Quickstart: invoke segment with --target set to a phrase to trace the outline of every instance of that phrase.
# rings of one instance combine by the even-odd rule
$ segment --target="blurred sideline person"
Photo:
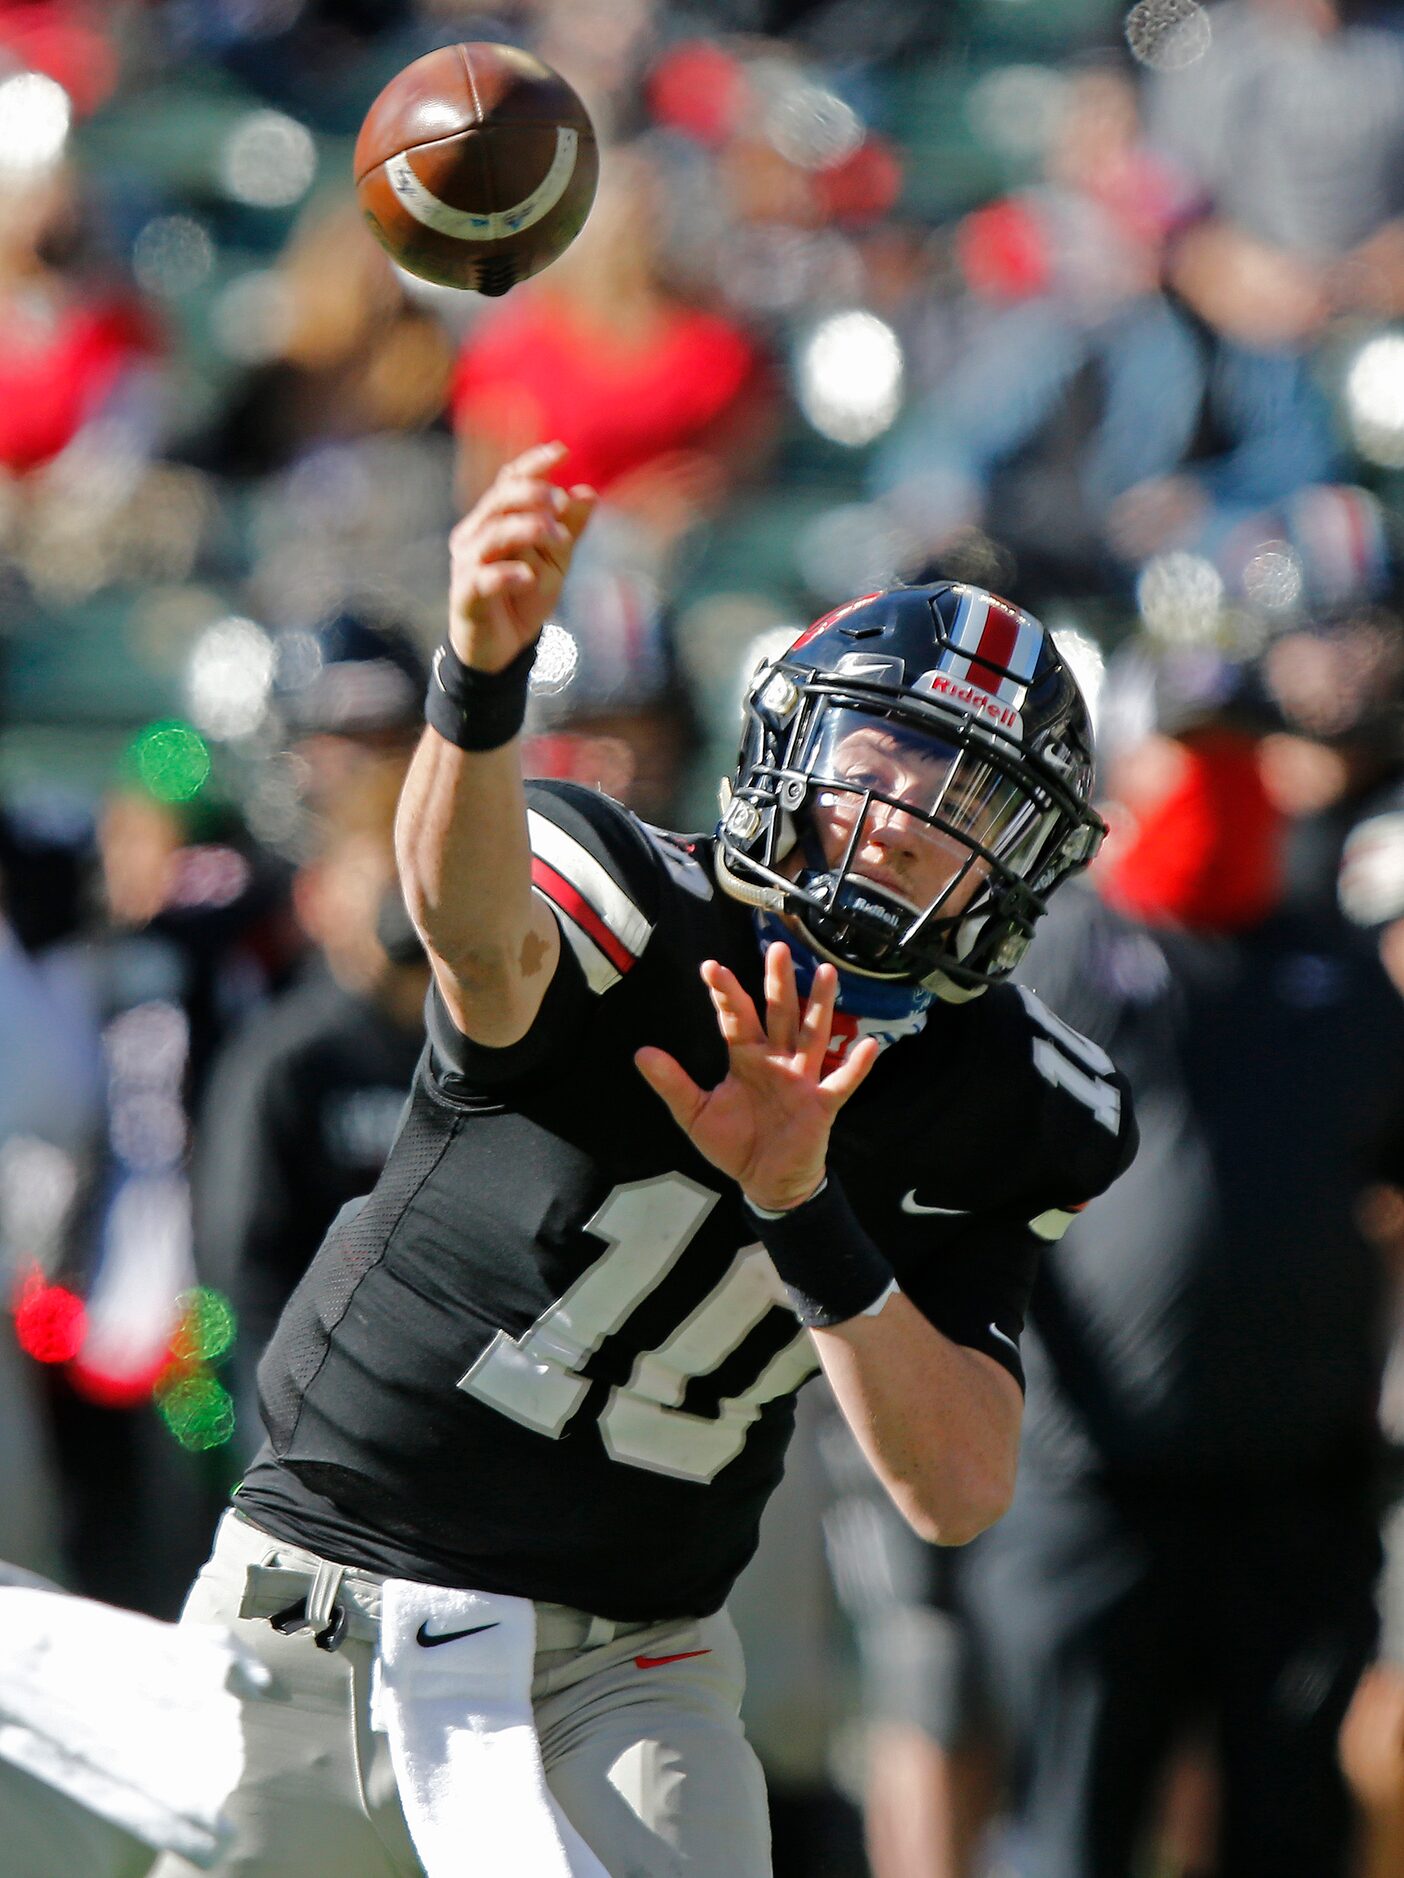
[[[407,628],[398,620],[381,618],[365,608],[347,606],[307,631],[288,632],[279,640],[275,714],[284,733],[298,796],[309,818],[336,813],[336,803],[367,769],[374,771],[393,758],[406,765],[419,731],[427,666]]]
[[[1404,1175],[1404,1006],[1374,959],[1336,923],[1282,907],[1284,825],[1262,786],[1255,726],[1193,655],[1180,667],[1167,653],[1153,729],[1110,754],[1110,785],[1123,825],[1090,889],[1062,898],[1020,971],[1125,1063],[1142,1124],[1139,1160],[1098,1212],[1076,1222],[1046,1262],[1029,1320],[1029,1402],[1020,1483],[1011,1514],[970,1559],[962,1583],[1011,1742],[1015,1855],[1036,1878],[1126,1878],[1170,1752],[1187,1728],[1206,1729],[1217,1772],[1218,1869],[1237,1878],[1327,1878],[1347,1871],[1352,1816],[1335,1753],[1336,1732],[1374,1636],[1376,1406],[1383,1334],[1383,1273],[1356,1220],[1365,1183]]]
[[[851,1624],[858,1657],[858,1708],[863,1734],[862,1812],[867,1857],[872,1878],[973,1878],[984,1869],[981,1853],[1002,1789],[1003,1761],[988,1685],[959,1595],[960,1580],[977,1547],[955,1551],[923,1544],[878,1492],[840,1418],[827,1416],[819,1444],[831,1490],[824,1516],[825,1549],[840,1604]]]
[[[1394,1335],[1382,1391],[1380,1419],[1390,1455],[1383,1534],[1384,1562],[1378,1589],[1380,1636],[1377,1654],[1362,1676],[1342,1726],[1340,1747],[1343,1770],[1363,1816],[1363,1840],[1357,1878],[1391,1878],[1404,1868],[1404,1493],[1400,1490],[1404,1476],[1404,1184],[1381,1183],[1363,1197],[1362,1224],[1388,1264],[1392,1280]],[[1345,839],[1339,893],[1343,911],[1374,943],[1395,986],[1404,998],[1404,790],[1385,791]]]
[[[231,1296],[240,1325],[235,1367],[241,1428],[256,1446],[253,1370],[284,1305],[340,1207],[370,1191],[389,1153],[423,1041],[428,968],[394,881],[393,821],[405,765],[384,757],[360,770],[325,807],[319,825],[319,852],[298,871],[293,884],[293,906],[318,955],[297,984],[257,1012],[219,1058],[199,1121],[194,1184],[195,1255],[203,1278]]]
[[[99,1123],[102,1103],[101,1058],[97,1034],[82,1012],[45,973],[43,963],[24,951],[4,912],[0,912],[0,1049],[5,1067],[0,1086],[0,1257],[7,1308],[0,1323],[0,1556],[27,1570],[52,1573],[59,1569],[60,1551],[56,1465],[38,1377],[20,1350],[9,1311],[18,1303],[41,1255],[49,1251],[64,1190],[75,1184]]]
[[[160,800],[134,774],[137,743],[100,810],[97,832],[100,899],[80,933],[50,950],[45,962],[99,1042],[102,1107],[61,1224],[55,1260],[43,1275],[82,1301],[76,1347],[42,1371],[60,1468],[65,1582],[86,1595],[169,1619],[208,1536],[228,1483],[215,1452],[182,1453],[153,1403],[152,1390],[170,1361],[184,1295],[193,1283],[188,1151],[210,1064],[225,1035],[290,966],[292,949],[283,870],[259,848],[230,804],[201,796],[175,803]]]
[[[454,533],[452,605],[398,822],[402,881],[434,966],[429,1045],[391,1160],[366,1206],[331,1232],[285,1311],[258,1373],[268,1441],[245,1478],[185,1616],[228,1618],[288,1691],[275,1729],[250,1712],[229,1872],[343,1877],[458,1870],[466,1852],[483,1873],[663,1872],[759,1878],[770,1869],[763,1783],[737,1719],[744,1672],[724,1603],[782,1467],[797,1387],[822,1365],[876,1472],[909,1522],[929,1539],[962,1544],[1000,1515],[1011,1491],[1022,1406],[1017,1340],[1041,1242],[1123,1168],[1135,1127],[1114,1067],[1005,977],[1051,890],[1096,850],[1086,707],[1039,623],[976,588],[904,588],[838,609],[752,680],[741,758],[716,840],[660,835],[596,792],[522,782],[518,746],[535,647],[595,498],[551,482],[565,451],[553,444],[513,461]],[[946,1156],[956,1083],[960,1156]]]

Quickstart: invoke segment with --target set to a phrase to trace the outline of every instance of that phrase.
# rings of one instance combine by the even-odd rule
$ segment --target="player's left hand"
[[[828,963],[817,969],[809,999],[801,1011],[790,949],[781,942],[768,947],[765,962],[765,1023],[734,973],[711,959],[701,967],[730,1056],[728,1074],[713,1090],[703,1090],[670,1054],[651,1046],[636,1052],[635,1065],[703,1157],[739,1184],[748,1201],[767,1211],[787,1210],[808,1200],[824,1179],[829,1132],[836,1114],[868,1074],[880,1050],[872,1038],[859,1042],[827,1077],[820,1074],[830,1037],[838,975]]]

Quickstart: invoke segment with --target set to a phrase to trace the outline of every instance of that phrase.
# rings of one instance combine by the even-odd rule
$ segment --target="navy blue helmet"
[[[756,673],[747,692],[740,759],[719,826],[719,876],[727,891],[752,905],[792,917],[814,950],[845,968],[883,979],[921,983],[956,998],[1004,978],[1020,960],[1053,888],[1090,862],[1106,829],[1091,805],[1093,762],[1090,718],[1078,687],[1046,630],[1035,618],[995,595],[962,583],[943,582],[868,595],[826,615]],[[874,864],[884,828],[898,825],[921,838],[907,844],[947,858],[932,893],[912,897],[921,869]]]

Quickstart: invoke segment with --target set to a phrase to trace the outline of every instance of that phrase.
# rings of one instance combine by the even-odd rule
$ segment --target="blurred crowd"
[[[1404,1219],[1404,10],[1347,0],[769,0],[501,0],[0,0],[0,1272],[0,1556],[89,1595],[171,1617],[258,1430],[251,1375],[263,1340],[330,1220],[376,1178],[421,1044],[426,964],[395,887],[390,828],[445,601],[448,528],[510,455],[553,437],[603,499],[533,673],[527,749],[533,771],[596,783],[660,824],[709,827],[752,666],[833,603],[907,578],[969,578],[1040,613],[1077,669],[1098,721],[1110,838],[1098,870],[1030,951],[1026,980],[1132,1075],[1145,1145],[1123,1185],[1051,1250],[1029,1337],[1029,1442],[1016,1510],[988,1540],[948,1558],[895,1531],[818,1403],[740,1604],[752,1662],[751,1721],[774,1791],[778,1878],[1210,1878],[1404,1871],[1404,1530],[1394,1506],[1404,1445],[1404,1332],[1391,1348]],[[547,273],[496,301],[424,285],[394,268],[357,214],[350,151],[369,101],[404,63],[456,39],[525,44],[570,78],[602,136],[601,191],[583,235]]]

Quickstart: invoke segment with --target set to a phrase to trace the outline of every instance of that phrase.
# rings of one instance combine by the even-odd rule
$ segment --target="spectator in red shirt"
[[[458,361],[452,396],[465,496],[473,500],[501,465],[538,440],[559,438],[570,446],[570,478],[587,482],[665,545],[720,503],[743,461],[751,463],[768,427],[768,399],[759,347],[735,322],[694,303],[669,285],[657,235],[667,219],[662,179],[650,159],[636,148],[612,153],[590,223],[569,253],[545,276],[486,313],[470,332]]]
[[[105,283],[85,281],[70,260],[79,215],[70,174],[56,171],[43,178],[29,172],[0,185],[0,470],[23,476],[58,455],[90,421],[107,409],[139,368],[151,361],[159,346],[154,323],[132,294]]]

